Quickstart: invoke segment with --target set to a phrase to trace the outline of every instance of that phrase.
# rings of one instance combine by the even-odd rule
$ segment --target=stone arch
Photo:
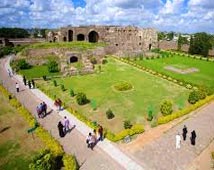
[[[73,31],[72,30],[68,30],[68,39],[69,43],[71,41],[73,41]]]
[[[67,40],[67,38],[65,37],[63,37],[63,41],[66,42]]]
[[[96,31],[92,31],[88,34],[88,38],[89,42],[94,42],[92,43],[98,42],[99,36],[97,32]]]
[[[77,41],[84,41],[85,39],[85,35],[83,34],[78,34],[77,37]]]
[[[70,63],[78,62],[78,57],[74,56],[71,56],[70,59]]]

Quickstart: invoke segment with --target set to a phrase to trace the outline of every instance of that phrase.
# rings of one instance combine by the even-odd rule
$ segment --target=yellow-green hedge
[[[208,96],[204,99],[199,101],[194,104],[187,107],[179,111],[175,112],[170,115],[164,116],[158,118],[158,124],[161,125],[159,124],[164,124],[169,122],[173,120],[189,113],[192,111],[193,111],[200,107],[208,102],[209,102],[214,99],[214,95],[210,95],[212,96]]]
[[[41,139],[50,150],[53,154],[55,156],[63,156],[63,160],[64,168],[66,170],[77,170],[78,168],[78,164],[75,158],[75,157],[72,156],[65,153],[64,152],[61,145],[43,128],[40,125],[38,128],[37,126],[36,132],[35,130],[37,136]],[[12,106],[16,108],[19,114],[22,115],[31,127],[33,127],[35,124],[35,120],[34,118],[28,110],[22,106],[18,100],[14,98],[12,98],[9,102]],[[2,92],[7,98],[10,94],[11,95],[1,84],[0,87],[0,92]]]
[[[110,131],[106,129],[104,129],[104,133],[106,138],[114,142],[121,140],[128,135],[131,136],[137,134],[143,133],[144,132],[144,128],[143,125],[139,124],[134,124],[136,125],[133,125],[131,129],[125,129],[120,132],[116,134],[115,134]],[[93,122],[83,115],[72,108],[68,109],[69,113],[70,112],[77,118],[86,124],[90,127],[94,129],[98,128],[97,127]]]

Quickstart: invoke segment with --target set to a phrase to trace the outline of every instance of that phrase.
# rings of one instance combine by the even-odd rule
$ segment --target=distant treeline
[[[7,38],[28,38],[30,35],[27,30],[26,30],[22,28],[6,28],[2,27],[4,28],[0,28],[0,37]]]

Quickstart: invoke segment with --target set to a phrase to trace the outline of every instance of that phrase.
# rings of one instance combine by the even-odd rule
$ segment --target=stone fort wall
[[[147,51],[153,48],[157,48],[158,46],[157,35],[157,30],[150,28],[144,28],[144,29],[132,26],[123,27],[115,26],[81,26],[79,27],[63,27],[58,30],[48,32],[47,36],[47,40],[51,42],[60,42],[64,41],[68,42],[75,41],[101,42],[105,42],[115,50],[118,51]]]

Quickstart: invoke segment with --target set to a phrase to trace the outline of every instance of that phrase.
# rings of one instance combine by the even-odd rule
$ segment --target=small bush
[[[124,123],[124,129],[131,129],[132,125],[130,121],[129,120],[125,120]]]
[[[148,111],[147,119],[148,121],[152,121],[153,117],[153,114],[151,110]]]
[[[79,105],[83,105],[88,103],[89,101],[86,96],[86,94],[85,94],[81,92],[82,93],[78,93],[76,97],[76,100]]]
[[[97,64],[97,61],[95,57],[92,57],[90,60],[91,63],[93,64]]]
[[[70,96],[73,97],[75,96],[75,94],[73,90],[74,89],[70,89]]]
[[[65,91],[66,90],[63,84],[60,85],[62,91]]]
[[[115,89],[119,91],[124,91],[132,89],[132,85],[130,83],[126,82],[121,82],[115,85],[114,86]]]
[[[47,66],[48,66],[48,70],[50,73],[59,72],[58,64],[57,61],[53,60],[49,60]]]
[[[109,109],[106,111],[106,115],[108,119],[111,119],[115,117],[111,109]]]
[[[47,79],[46,75],[42,76],[44,81],[48,80]]]
[[[206,91],[202,89],[198,89],[200,90],[195,90],[191,92],[190,92],[189,96],[188,101],[190,104],[194,104],[198,101],[206,98]]]
[[[57,81],[55,80],[53,80],[53,83],[56,88],[57,85]]]
[[[172,102],[168,100],[164,100],[166,101],[163,101],[160,107],[160,109],[161,113],[165,116],[171,114],[173,111],[172,106]]]
[[[107,59],[103,59],[102,62],[102,64],[107,64],[108,63]]]

